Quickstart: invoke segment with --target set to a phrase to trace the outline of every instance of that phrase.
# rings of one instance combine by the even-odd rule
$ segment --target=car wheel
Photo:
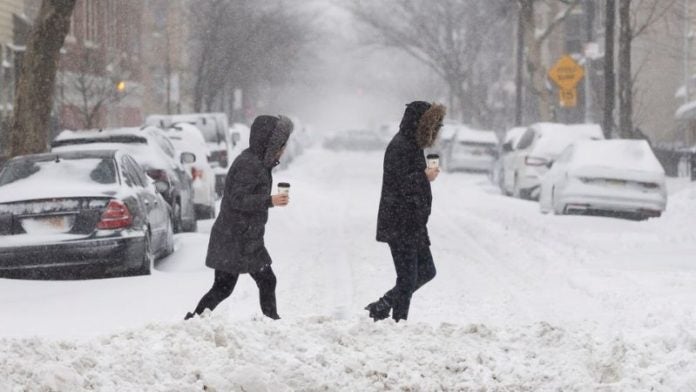
[[[176,202],[173,207],[172,212],[172,217],[173,227],[174,233],[178,233],[182,231],[183,221],[182,223],[182,218],[181,214],[182,214],[180,203]]]
[[[166,244],[165,256],[171,255],[175,251],[174,236],[174,232],[173,225],[171,219],[168,223],[167,231]]]
[[[153,268],[155,259],[154,253],[152,249],[151,237],[149,231],[145,234],[144,243],[144,252],[143,257],[142,264],[136,271],[136,275],[151,275],[151,269]]]

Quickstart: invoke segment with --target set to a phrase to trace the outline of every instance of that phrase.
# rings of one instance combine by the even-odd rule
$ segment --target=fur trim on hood
[[[271,168],[278,164],[276,157],[278,153],[286,144],[294,128],[292,121],[287,117],[280,115],[274,128],[270,135],[263,160],[264,166]]]
[[[424,112],[418,121],[418,125],[416,131],[416,142],[420,148],[424,148],[431,147],[437,139],[440,130],[442,126],[442,123],[446,114],[446,106],[436,103],[432,103],[428,109]]]

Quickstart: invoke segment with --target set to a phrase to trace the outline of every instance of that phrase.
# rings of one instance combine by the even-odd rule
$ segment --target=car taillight
[[[116,200],[111,200],[102,214],[100,222],[97,224],[97,228],[103,230],[110,230],[126,228],[131,226],[133,218],[128,208],[122,201]]]
[[[168,178],[167,174],[165,170],[156,169],[152,169],[147,171],[147,174],[156,181],[159,181],[168,182]]]
[[[549,161],[548,159],[543,158],[539,157],[527,156],[525,159],[525,164],[529,166],[544,166],[548,165]]]
[[[203,170],[198,169],[194,168],[191,168],[192,179],[194,180],[198,179],[202,179],[204,174]]]

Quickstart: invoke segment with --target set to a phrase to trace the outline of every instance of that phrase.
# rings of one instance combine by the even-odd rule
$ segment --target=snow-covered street
[[[504,197],[483,174],[443,173],[433,185],[433,212],[429,225],[433,254],[438,271],[436,278],[414,295],[408,323],[372,322],[362,308],[394,285],[395,274],[388,247],[374,240],[382,171],[382,153],[330,152],[315,148],[300,156],[288,169],[274,173],[274,181],[292,183],[290,207],[271,209],[266,241],[278,279],[278,310],[283,320],[274,323],[260,315],[257,287],[248,275],[242,276],[234,293],[211,314],[186,323],[182,320],[212,284],[213,271],[203,266],[211,221],[201,221],[198,233],[177,235],[177,252],[160,262],[151,276],[85,281],[32,281],[0,279],[0,390],[158,390],[166,391],[207,390],[470,390],[530,391],[537,390],[696,391],[696,229],[696,186],[673,181],[667,212],[662,218],[641,222],[597,217],[541,215],[537,203]]]

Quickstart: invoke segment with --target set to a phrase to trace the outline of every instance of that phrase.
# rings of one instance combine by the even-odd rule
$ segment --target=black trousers
[[[415,291],[434,278],[436,274],[436,270],[429,246],[416,246],[408,244],[399,244],[389,243],[397,275],[396,281],[396,285],[382,297],[392,308],[392,318],[397,321],[407,319],[412,295]]]
[[[215,279],[212,287],[201,299],[195,310],[195,314],[200,314],[206,309],[214,310],[222,301],[231,295],[240,275],[217,270],[215,270]],[[263,314],[268,317],[276,319],[279,318],[277,312],[275,291],[277,279],[270,265],[269,265],[256,272],[250,274],[255,281],[259,290],[260,303]]]

